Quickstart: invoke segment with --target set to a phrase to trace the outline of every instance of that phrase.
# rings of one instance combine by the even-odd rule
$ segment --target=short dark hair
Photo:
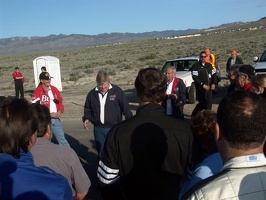
[[[240,149],[251,149],[259,147],[263,143],[265,139],[266,127],[266,105],[262,98],[258,95],[254,93],[247,91],[240,90],[235,92],[231,93],[224,97],[219,105],[217,112],[217,122],[224,137],[226,141],[227,141],[231,148]]]
[[[26,99],[22,98],[23,99],[16,99],[12,100],[9,104],[5,104],[2,109],[2,112],[0,118],[0,152],[10,154],[17,158],[20,158],[20,150],[21,148],[24,152],[28,152],[28,148],[29,142],[32,136],[36,132],[37,128],[37,119],[35,110],[31,107],[29,103]]]
[[[135,80],[135,86],[137,93],[137,97],[143,102],[149,102],[158,103],[163,101],[167,87],[167,83],[166,78],[162,72],[161,70],[154,68],[146,68],[140,70]]]
[[[37,132],[37,137],[42,137],[46,134],[48,126],[49,125],[51,125],[51,117],[49,109],[45,106],[38,103],[31,104],[34,108],[37,114],[38,119]]]
[[[203,53],[207,55],[208,54],[204,51],[201,51],[199,55],[200,57],[202,53],[203,55]]]

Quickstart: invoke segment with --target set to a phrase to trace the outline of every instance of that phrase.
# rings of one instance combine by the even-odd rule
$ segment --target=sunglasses
[[[206,58],[206,56],[199,56],[202,58]]]

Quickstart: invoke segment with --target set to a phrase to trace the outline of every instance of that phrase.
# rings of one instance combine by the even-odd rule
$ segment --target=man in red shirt
[[[242,65],[241,67],[240,65],[238,76],[238,84],[240,89],[243,90],[252,91],[252,87],[250,83],[251,78],[255,75],[255,69],[250,65]]]
[[[14,69],[14,73],[12,75],[13,78],[15,83],[15,92],[16,98],[19,98],[19,94],[20,92],[21,98],[24,98],[24,87],[23,89],[24,78],[21,72],[19,72],[19,67],[15,67]]]
[[[59,91],[57,88],[51,85],[51,77],[48,72],[42,72],[39,77],[40,81],[39,85],[34,92],[32,96],[32,103],[36,103],[39,100],[40,104],[45,106],[49,108],[51,117],[52,118],[51,129],[59,144],[64,146],[71,147],[70,146],[67,140],[66,140],[64,131],[60,120],[61,116],[61,115],[64,111],[63,100]]]

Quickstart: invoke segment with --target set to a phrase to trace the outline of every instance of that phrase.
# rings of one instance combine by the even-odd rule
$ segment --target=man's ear
[[[263,87],[259,87],[259,94],[262,94],[264,92],[264,88]]]
[[[220,127],[218,123],[216,121],[215,128],[215,141],[219,141],[223,139],[220,129]]]

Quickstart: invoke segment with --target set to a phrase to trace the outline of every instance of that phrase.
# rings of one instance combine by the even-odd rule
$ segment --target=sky
[[[106,33],[139,33],[155,31],[196,29],[201,29],[228,23],[240,21],[244,22],[255,21],[266,16],[266,0],[170,0],[0,0],[0,38],[18,37],[47,36],[53,34],[57,35],[62,34],[68,35],[73,34],[96,35]]]

